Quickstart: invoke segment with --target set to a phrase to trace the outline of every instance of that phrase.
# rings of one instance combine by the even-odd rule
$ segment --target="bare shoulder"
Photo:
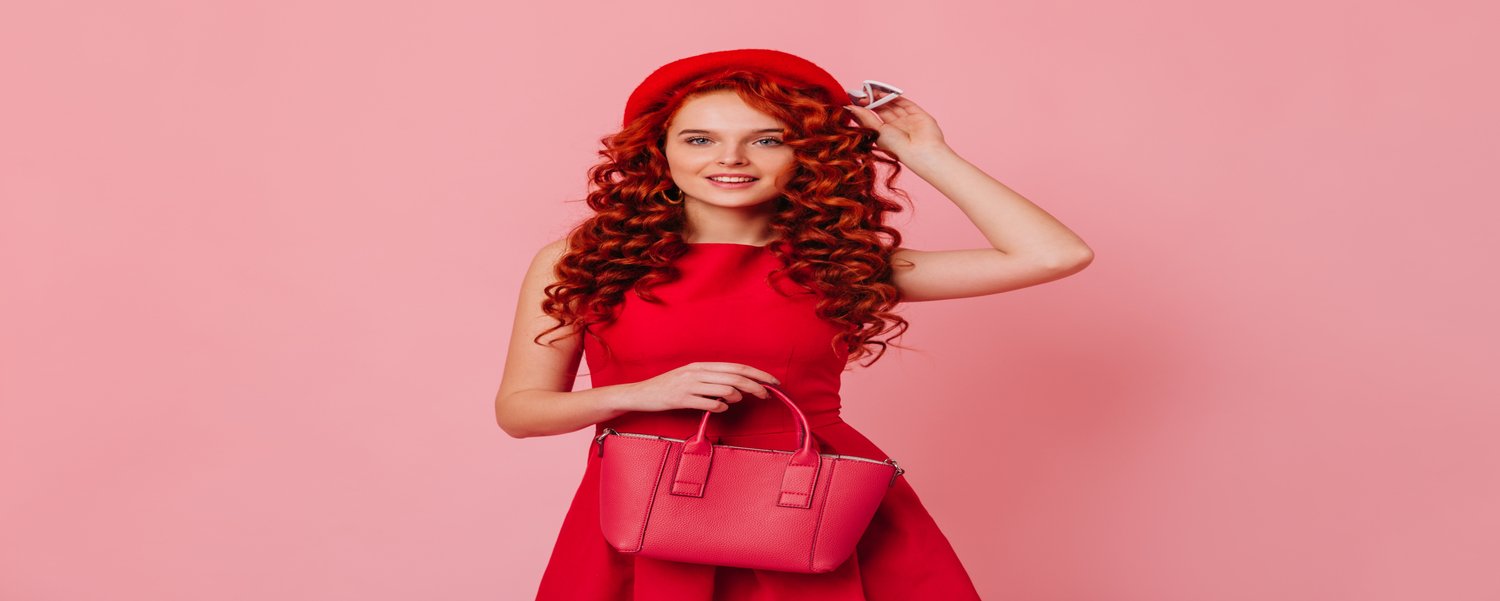
[[[556,266],[570,248],[565,237],[547,243],[538,249],[532,259],[522,283],[523,300],[529,300],[523,297],[532,296],[531,300],[538,300],[544,288],[557,281]]]
[[[563,237],[552,241],[541,247],[536,254],[533,263],[542,263],[548,266],[555,265],[558,260],[566,253],[569,248],[567,238]]]
[[[556,266],[569,248],[566,237],[551,241],[540,247],[533,257],[522,282],[518,307],[518,326],[521,313],[526,313],[535,319],[550,323],[551,317],[543,319],[539,306],[546,296],[545,289],[558,281]],[[538,322],[533,321],[533,327]]]

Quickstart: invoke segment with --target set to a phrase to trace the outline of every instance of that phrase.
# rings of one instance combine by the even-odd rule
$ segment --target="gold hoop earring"
[[[667,203],[672,204],[681,204],[683,200],[683,194],[681,190],[678,190],[679,194],[675,200],[668,195],[666,189],[658,193]]]

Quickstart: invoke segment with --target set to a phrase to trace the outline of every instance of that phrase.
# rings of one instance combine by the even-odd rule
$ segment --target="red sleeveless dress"
[[[830,344],[838,329],[814,315],[816,295],[785,278],[767,279],[781,261],[766,247],[729,243],[697,243],[674,261],[681,278],[651,289],[665,303],[657,306],[627,291],[613,322],[596,331],[604,345],[590,335],[584,337],[584,351],[594,387],[640,381],[695,361],[739,362],[767,371],[783,383],[782,389],[802,409],[823,452],[855,455],[881,460],[889,456],[840,418],[840,385],[848,353]],[[850,559],[831,573],[807,574],[664,561],[618,553],[603,539],[599,519],[598,459],[592,442],[580,450],[587,468],[567,513],[539,587],[538,601],[578,601],[843,600],[979,599],[977,590],[950,544],[903,476],[890,488]],[[778,400],[749,396],[710,419],[710,437],[718,444],[791,450],[796,446],[793,417]],[[689,439],[696,432],[702,410],[676,410],[659,412],[632,412],[594,426],[596,436],[606,428]]]

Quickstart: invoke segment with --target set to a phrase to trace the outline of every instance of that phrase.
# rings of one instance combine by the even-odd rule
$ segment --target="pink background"
[[[497,428],[492,411],[519,281],[532,253],[583,215],[584,173],[634,85],[658,64],[689,54],[736,47],[775,47],[814,59],[851,87],[864,77],[895,83],[935,115],[955,150],[1073,227],[1097,253],[1089,269],[1064,281],[996,296],[904,306],[910,346],[846,377],[846,418],[897,458],[988,598],[1107,601],[1500,599],[1500,451],[1496,377],[1495,184],[1500,97],[1493,76],[1495,11],[1481,2],[1399,2],[863,3],[535,3],[318,2],[11,3],[0,17],[0,271],[0,600],[530,599],[584,464],[588,432],[516,441]],[[908,176],[917,211],[896,219],[914,249],[981,248],[985,239],[947,199]]]

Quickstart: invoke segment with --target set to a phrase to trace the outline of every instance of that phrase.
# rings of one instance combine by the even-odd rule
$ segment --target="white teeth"
[[[756,178],[742,177],[732,178],[710,177],[709,179],[716,181],[727,183],[742,183],[752,181]]]

